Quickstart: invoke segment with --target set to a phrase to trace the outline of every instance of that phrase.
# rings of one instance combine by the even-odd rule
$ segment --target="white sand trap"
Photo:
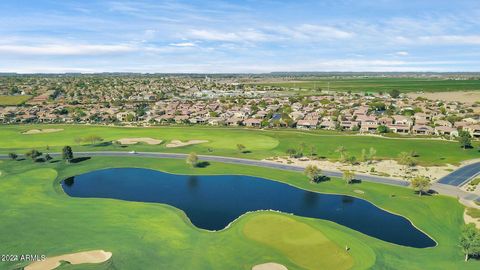
[[[99,263],[104,262],[111,258],[112,254],[111,252],[106,252],[102,250],[93,250],[89,251],[67,254],[53,257],[49,257],[43,261],[34,262],[23,269],[28,270],[49,270],[54,269],[60,266],[60,261],[66,261],[72,264],[93,263]]]
[[[33,129],[26,131],[21,134],[25,134],[28,135],[33,134],[48,133],[59,132],[64,130],[62,129]]]
[[[355,193],[360,194],[364,194],[365,192],[361,190],[355,189],[357,190],[354,190]]]
[[[179,140],[172,140],[170,143],[166,144],[166,147],[169,148],[173,148],[186,146],[191,145],[205,143],[209,141],[205,140],[191,140],[184,142],[183,142]]]
[[[161,143],[163,141],[161,140],[154,139],[152,138],[145,137],[141,138],[124,138],[117,140],[119,143],[125,145],[129,145],[136,144],[140,142],[146,143],[152,145],[157,145]]]
[[[285,266],[277,263],[272,262],[268,262],[270,263],[267,263],[256,265],[253,267],[252,266],[252,270],[288,270]]]

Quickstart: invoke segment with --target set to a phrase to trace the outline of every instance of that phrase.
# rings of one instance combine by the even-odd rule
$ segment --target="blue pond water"
[[[348,196],[323,194],[303,190],[278,182],[255,177],[227,175],[223,176],[193,176],[168,174],[152,170],[132,168],[118,168],[90,172],[62,181],[62,187],[67,194],[74,197],[112,198],[131,201],[164,203],[178,208],[184,211],[194,225],[200,228],[210,230],[221,230],[247,211],[264,210],[272,209],[301,216],[329,220],[376,238],[389,242],[401,245],[421,248],[434,246],[435,242],[425,234],[417,229],[406,219],[383,210],[364,200]]]

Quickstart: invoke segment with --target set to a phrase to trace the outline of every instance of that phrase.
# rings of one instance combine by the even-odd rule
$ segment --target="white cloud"
[[[480,45],[480,35],[439,35],[435,36],[423,36],[419,37],[419,41],[426,44],[439,45]]]
[[[182,42],[180,43],[173,43],[169,44],[170,46],[179,47],[195,47],[196,45],[195,43],[191,42]]]
[[[188,35],[192,38],[204,40],[214,41],[235,42],[251,42],[266,41],[268,38],[266,34],[262,32],[252,29],[248,29],[243,31],[233,32],[225,32],[213,30],[195,29],[190,31]]]
[[[312,38],[318,38],[337,39],[341,39],[350,38],[354,36],[354,34],[350,32],[344,31],[340,29],[333,27],[329,26],[315,25],[308,24],[304,24],[297,27],[293,28],[293,31],[297,31],[302,33],[305,37]]]
[[[94,55],[103,54],[120,53],[129,52],[137,50],[137,48],[133,46],[129,45],[100,45],[78,44],[55,44],[33,45],[23,45],[12,44],[8,45],[0,45],[0,53],[24,54],[25,55]]]
[[[394,53],[396,54],[394,55],[401,56],[407,56],[410,54],[406,51],[399,51]]]

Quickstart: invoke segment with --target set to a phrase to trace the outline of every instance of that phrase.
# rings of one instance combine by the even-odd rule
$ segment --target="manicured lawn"
[[[350,154],[359,158],[362,150],[372,147],[377,150],[377,158],[384,159],[396,159],[400,152],[416,151],[419,155],[418,162],[423,165],[442,165],[448,163],[456,164],[464,160],[480,158],[480,153],[477,148],[462,150],[457,142],[451,142],[427,139],[409,138],[384,138],[339,134],[319,131],[275,130],[257,130],[237,128],[187,127],[159,127],[143,128],[72,125],[23,125],[19,126],[0,126],[0,153],[6,153],[13,151],[23,153],[32,147],[45,152],[59,151],[65,145],[72,145],[75,151],[128,151],[132,150],[141,151],[176,152],[188,153],[193,151],[202,154],[229,156],[258,159],[281,155],[286,155],[286,150],[290,148],[300,149],[304,143],[304,154],[311,154],[312,147],[319,157],[337,160],[340,156],[335,151],[337,147],[344,146]],[[112,140],[134,137],[148,137],[163,140],[163,144],[155,145],[140,144],[122,147],[111,143]],[[210,141],[207,143],[177,148],[166,148],[164,143],[175,139],[186,140],[196,139]],[[89,135],[98,135],[104,139],[103,143],[92,145],[76,142],[76,138],[84,137]],[[58,132],[26,135],[21,133],[31,129],[41,129],[58,128],[65,130]],[[244,154],[237,150],[237,144],[243,144],[247,150]],[[478,147],[479,143],[475,142],[473,146]]]
[[[17,105],[21,104],[26,101],[30,99],[33,96],[27,95],[19,95],[15,96],[5,95],[0,95],[0,105],[4,105],[2,106],[9,105]]]
[[[332,78],[313,78],[309,79],[302,79],[294,81],[268,83],[261,83],[256,85],[261,85],[276,86],[288,88],[317,89],[328,90],[362,92],[368,91],[371,92],[388,91],[393,89],[397,89],[403,92],[411,92],[422,91],[426,92],[447,91],[459,91],[480,90],[480,80],[448,80],[431,78],[427,79],[415,78],[346,78],[342,79]]]
[[[29,160],[0,162],[0,211],[2,215],[0,222],[0,254],[28,253],[54,255],[93,249],[102,249],[114,252],[111,261],[98,265],[91,265],[87,268],[64,266],[63,269],[249,269],[254,265],[272,261],[286,265],[290,269],[316,269],[321,266],[328,270],[350,266],[354,269],[477,269],[480,265],[478,261],[463,262],[463,257],[457,245],[464,208],[453,198],[442,196],[417,196],[410,189],[364,182],[360,184],[348,185],[337,179],[313,185],[300,173],[237,165],[213,163],[204,168],[190,168],[183,161],[132,157],[128,158],[95,157],[75,164],[66,165],[62,162],[48,163],[34,163]],[[271,212],[257,212],[244,215],[225,230],[213,233],[195,228],[181,211],[166,205],[151,203],[140,203],[106,199],[71,198],[64,194],[59,184],[61,179],[93,170],[111,167],[137,167],[154,169],[181,174],[241,174],[273,179],[302,188],[320,192],[345,194],[366,199],[380,207],[409,218],[414,224],[437,241],[438,247],[421,249],[398,246],[362,234],[332,222]],[[0,270],[23,266],[19,263],[0,263]],[[358,189],[364,191],[363,195],[353,192]],[[344,249],[345,245],[351,248],[347,254]]]

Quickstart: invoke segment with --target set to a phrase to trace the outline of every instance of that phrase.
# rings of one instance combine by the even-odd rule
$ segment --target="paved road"
[[[480,162],[479,162],[464,166],[456,170],[444,177],[439,180],[438,183],[455,186],[461,186],[477,175],[480,174]]]
[[[273,162],[238,158],[206,155],[199,155],[199,159],[203,161],[209,161],[236,164],[246,165],[270,168],[294,171],[303,172],[304,168],[299,166],[284,164]],[[134,154],[122,151],[94,151],[92,152],[75,152],[75,156],[79,157],[90,156],[105,156],[128,157],[136,157],[134,156],[143,157],[157,158],[180,159],[185,159],[189,154],[173,153],[145,152],[138,152]],[[408,182],[404,180],[392,178],[359,174],[356,174],[356,178],[359,180],[401,186],[408,186]],[[341,177],[343,172],[335,171],[330,171],[322,170],[323,174],[330,177]],[[60,156],[60,153],[50,153],[51,157],[56,157]],[[0,158],[8,158],[8,156],[0,154]]]
[[[305,169],[299,166],[283,164],[267,161],[254,160],[238,158],[206,155],[199,155],[199,158],[204,161],[222,162],[225,163],[246,165],[278,169],[301,172]],[[114,151],[96,151],[94,152],[75,152],[75,156],[79,157],[90,156],[105,156],[128,157],[135,157],[133,156],[156,158],[181,159],[185,159],[188,154],[174,153],[142,152],[137,152],[135,155],[128,152]],[[431,188],[440,193],[468,201],[480,201],[480,196],[463,191],[456,186],[448,185],[441,183],[434,183]],[[360,174],[356,174],[356,178],[360,180],[385,184],[400,186],[407,186],[410,184],[407,181],[399,179]],[[328,171],[322,170],[322,173],[327,176],[334,177],[341,177],[342,173],[338,171]],[[465,167],[461,167],[458,176],[458,180],[462,177],[468,177],[470,174],[463,171]],[[60,153],[50,153],[51,156],[60,156]],[[0,158],[8,158],[8,156],[0,154]],[[467,172],[472,172],[469,168]],[[463,181],[469,180],[468,179],[464,179]],[[452,174],[457,172],[456,170]]]
[[[305,168],[298,166],[290,165],[273,162],[256,160],[238,158],[206,155],[199,155],[199,159],[203,161],[208,161],[255,166],[278,169],[303,172]],[[188,154],[174,153],[143,152],[137,152],[135,155],[127,152],[122,152],[106,151],[104,152],[75,152],[75,156],[127,156],[131,157],[133,156],[157,158],[184,159],[188,156]],[[358,180],[374,182],[393,185],[408,186],[408,182],[400,179],[389,178],[377,176],[359,174],[355,174]],[[328,171],[322,170],[323,174],[330,177],[341,177],[342,173],[338,171]],[[51,156],[58,156],[60,153],[55,153]]]

